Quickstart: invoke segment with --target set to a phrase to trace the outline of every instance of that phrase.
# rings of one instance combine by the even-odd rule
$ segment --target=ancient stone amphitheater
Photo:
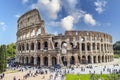
[[[67,66],[81,64],[87,64],[104,63],[113,61],[113,56],[112,37],[109,35],[104,33],[91,31],[66,31],[64,35],[60,34],[56,35],[48,34],[47,33],[45,29],[44,22],[41,17],[38,10],[36,9],[32,9],[34,10],[29,11],[21,16],[18,20],[17,31],[18,29],[16,36],[17,34],[16,51],[16,62],[20,63],[21,64],[29,65],[48,66],[52,66],[58,64],[59,64],[62,66]]]

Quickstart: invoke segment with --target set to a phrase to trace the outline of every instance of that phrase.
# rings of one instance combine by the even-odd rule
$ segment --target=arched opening
[[[99,50],[99,48],[100,44],[98,42],[97,44],[97,50]]]
[[[103,44],[101,44],[101,50],[103,53]]]
[[[100,56],[98,56],[98,63],[100,63]]]
[[[104,56],[102,56],[102,62],[104,62]]]
[[[62,62],[64,66],[67,66],[67,61],[65,57],[63,55],[62,58]]]
[[[107,56],[105,56],[105,62],[107,62]]]
[[[88,64],[92,62],[91,60],[91,56],[89,54],[88,59]]]
[[[27,42],[26,47],[26,49],[29,50],[29,44]]]
[[[25,50],[24,45],[23,43],[22,45],[22,50],[24,51]]]
[[[55,42],[54,47],[55,45],[55,49],[58,49],[58,42]]]
[[[106,53],[106,44],[104,44],[104,49]]]
[[[40,65],[40,57],[37,57],[37,65]]]
[[[74,45],[71,41],[70,46],[71,44],[71,49],[74,49]]]
[[[82,51],[85,51],[85,43],[82,43]]]
[[[95,50],[95,43],[93,43],[93,50]]]
[[[31,50],[34,50],[34,43],[31,43]]]
[[[93,62],[96,63],[96,56],[93,57]]]
[[[90,51],[90,43],[87,43],[87,50]]]
[[[40,42],[37,42],[37,47],[39,51],[41,49],[41,45]]]
[[[31,63],[33,66],[34,62],[34,57],[31,57]]]
[[[79,49],[79,42],[77,42],[76,49]]]
[[[44,42],[44,49],[47,50],[48,50],[48,42],[46,42],[48,41]]]
[[[67,44],[64,40],[61,44],[61,48],[67,49]]]
[[[24,65],[24,57],[22,57],[22,62]]]
[[[28,57],[26,57],[26,64],[28,64]]]
[[[44,57],[44,65],[47,66],[48,66],[48,57]]]
[[[57,64],[57,60],[56,57],[52,57],[52,64],[53,66]]]
[[[79,55],[78,58],[79,63],[81,63],[81,59]]]
[[[74,56],[71,56],[70,60],[70,64],[75,64],[75,60]]]
[[[82,56],[82,64],[86,64],[86,57],[84,56]]]
[[[108,57],[108,63],[109,61],[109,55]]]

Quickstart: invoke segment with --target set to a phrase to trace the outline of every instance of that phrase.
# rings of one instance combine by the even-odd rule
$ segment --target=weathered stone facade
[[[18,23],[17,39],[16,46],[16,62],[23,64],[32,65],[36,65],[40,66],[42,65],[47,66],[51,66],[56,64],[60,64],[62,66],[66,66],[78,64],[87,64],[92,63],[90,64],[98,63],[109,62],[113,61],[113,56],[112,37],[109,35],[104,33],[91,31],[67,31],[66,30],[65,35],[60,34],[56,36],[56,35],[47,34],[45,30],[44,24],[44,20],[42,20],[38,10],[36,9],[35,9],[26,13],[19,18]]]

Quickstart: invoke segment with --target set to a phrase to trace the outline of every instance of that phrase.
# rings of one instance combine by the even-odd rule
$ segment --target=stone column
[[[81,48],[82,45],[81,42],[82,44],[81,40],[81,36],[79,36],[79,50],[81,54],[82,50],[82,46]]]
[[[98,63],[98,56],[96,56],[96,63]]]
[[[32,57],[28,57],[28,64],[32,63],[31,62],[30,58]]]
[[[51,61],[52,63],[51,57],[52,56],[48,55],[48,66],[51,66],[52,65]]]
[[[60,54],[57,54],[57,64],[60,64],[60,58],[59,60]]]
[[[85,37],[85,54],[87,54],[87,37]]]
[[[34,48],[35,53],[37,50],[37,41],[35,41]]]
[[[97,53],[97,43],[95,43],[95,53]]]
[[[37,57],[35,55],[34,60],[34,65],[37,65]]]
[[[93,56],[91,56],[91,64],[93,64]]]
[[[75,61],[76,66],[78,63],[78,55],[76,54],[74,55]]]
[[[43,63],[44,59],[43,61],[43,56],[41,54],[40,57],[41,61],[40,59],[41,63],[40,61],[41,65],[45,65]]]
[[[70,66],[70,57],[71,56],[67,55],[67,66]]]
[[[24,64],[26,64],[26,57],[24,57]]]

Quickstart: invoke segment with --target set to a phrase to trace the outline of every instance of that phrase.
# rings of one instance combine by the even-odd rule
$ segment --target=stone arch
[[[48,57],[45,56],[43,59],[44,59],[44,66],[48,66]]]
[[[110,58],[108,54],[108,56],[108,63]]]
[[[101,49],[100,48],[100,44],[98,42],[97,44],[97,50]]]
[[[75,64],[75,60],[74,56],[71,56],[70,60],[70,64],[74,65]]]
[[[52,65],[56,65],[57,64],[57,60],[56,57],[52,57]]]
[[[34,43],[32,41],[31,46],[31,50],[34,50]]]
[[[37,60],[37,65],[40,65],[40,57],[38,55]]]
[[[22,62],[24,65],[24,56],[22,56]]]
[[[22,51],[26,50],[25,49],[24,42],[22,45]]]
[[[90,43],[87,43],[87,50],[90,51]]]
[[[26,64],[28,64],[28,62],[29,58],[27,56],[26,58]]]
[[[82,58],[82,64],[86,64],[86,56],[83,55]]]
[[[103,44],[101,44],[101,50],[103,53]]]
[[[78,49],[79,49],[79,45],[80,45],[78,41],[77,44],[75,48]]]
[[[58,42],[55,42],[54,46],[56,50],[57,48],[58,50]]]
[[[93,50],[95,50],[95,43],[93,43]]]
[[[44,49],[47,50],[48,50],[48,42],[46,40],[44,43]]]
[[[64,66],[67,66],[67,60],[65,56],[62,56],[61,59]]]
[[[71,49],[74,49],[74,44],[71,42],[70,41]]]
[[[93,62],[91,60],[91,56],[89,54],[88,59],[88,63],[89,63]]]
[[[107,62],[107,56],[105,56],[105,62]]]
[[[79,55],[78,58],[79,63],[81,63],[81,59]]]
[[[85,43],[82,43],[82,51],[85,51]]]
[[[93,62],[96,63],[96,56],[93,56]]]
[[[29,50],[29,44],[27,42],[26,46],[26,50]]]
[[[104,56],[102,56],[102,62],[104,62]]]
[[[40,50],[41,48],[41,43],[39,42],[37,42],[37,49]]]
[[[34,58],[33,55],[30,59],[30,62],[33,66],[34,62]]]
[[[67,48],[67,42],[63,41],[62,41],[61,46],[61,48]]]
[[[102,62],[101,61],[101,59],[99,55],[98,57],[98,63]]]

